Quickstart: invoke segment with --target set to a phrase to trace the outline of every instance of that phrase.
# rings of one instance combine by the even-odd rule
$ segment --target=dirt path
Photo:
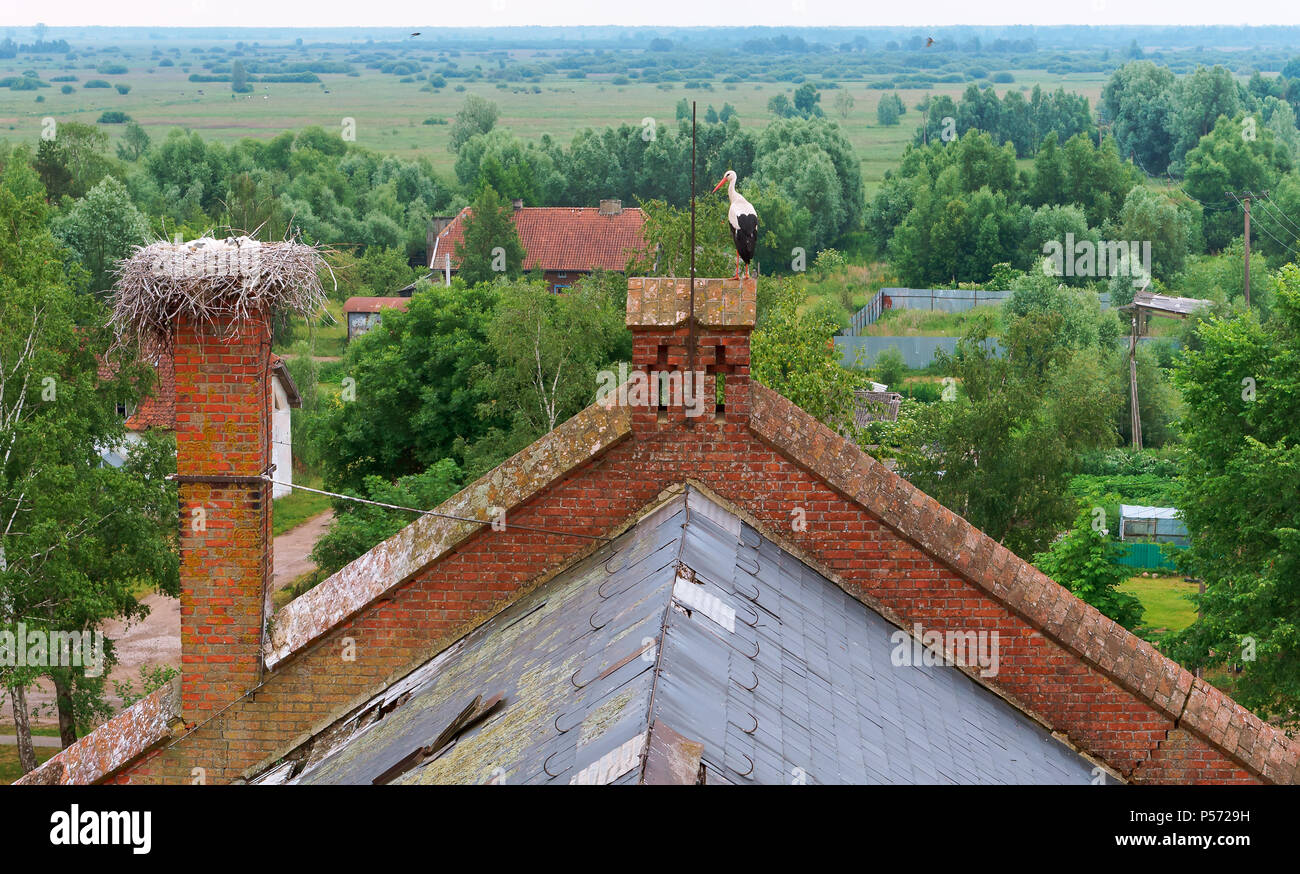
[[[327,510],[307,520],[293,529],[275,538],[274,549],[274,566],[272,583],[270,587],[271,592],[277,591],[316,567],[310,558],[310,553],[316,542],[326,530],[333,518],[333,510]]]
[[[177,598],[151,593],[142,600],[151,612],[144,619],[131,624],[115,621],[104,623],[105,636],[114,641],[119,661],[109,674],[107,686],[108,696],[115,709],[120,709],[121,703],[113,693],[113,681],[132,681],[138,693],[140,685],[139,670],[162,665],[180,668],[180,604]],[[271,591],[278,590],[314,568],[309,556],[311,549],[332,520],[332,511],[328,510],[275,539],[274,548],[275,560]],[[57,725],[57,716],[53,707],[53,687],[47,680],[27,688],[27,697],[31,721],[34,725]],[[0,722],[12,724],[12,711],[6,696],[0,711]]]
[[[116,711],[122,703],[113,693],[113,681],[131,681],[139,693],[141,685],[139,669],[164,665],[176,668],[180,666],[180,604],[178,599],[152,592],[141,600],[150,610],[148,617],[130,624],[117,620],[106,622],[103,627],[105,636],[114,642],[118,662],[109,673],[106,685],[107,696]],[[52,684],[44,680],[27,688],[27,699],[31,723],[39,725],[57,725],[57,717],[53,704],[54,692]],[[0,711],[0,721],[12,723],[12,710],[6,696],[4,707]]]

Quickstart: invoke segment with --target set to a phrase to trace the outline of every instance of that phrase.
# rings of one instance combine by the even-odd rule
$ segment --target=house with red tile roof
[[[620,200],[602,200],[600,207],[525,207],[516,200],[513,215],[514,223],[525,252],[523,270],[541,272],[551,290],[562,290],[596,269],[623,273],[633,256],[644,248],[644,212],[638,208],[624,208]],[[465,219],[471,212],[467,206],[444,228],[435,235],[429,248],[429,268],[448,284],[460,267],[459,247],[464,237]]]
[[[1107,617],[789,401],[750,377],[750,337],[758,311],[755,280],[629,278],[626,323],[633,336],[633,378],[270,616],[264,595],[272,560],[265,398],[272,368],[265,314],[221,323],[219,336],[181,317],[175,325],[179,500],[182,508],[220,506],[204,530],[181,526],[182,674],[26,775],[19,783],[353,783],[681,784],[856,783],[1294,784],[1300,780],[1300,744]],[[631,390],[660,376],[680,389],[647,396]],[[684,390],[688,361],[702,383],[692,400]],[[251,427],[228,427],[233,414]]]

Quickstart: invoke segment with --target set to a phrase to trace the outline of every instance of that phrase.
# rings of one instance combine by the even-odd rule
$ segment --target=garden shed
[[[1188,530],[1178,515],[1177,508],[1120,504],[1120,527],[1119,534],[1121,540],[1145,540],[1157,543],[1172,543],[1179,546],[1188,546]]]

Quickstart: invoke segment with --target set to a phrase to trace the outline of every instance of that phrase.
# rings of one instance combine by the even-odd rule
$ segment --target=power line
[[[1300,228],[1293,223],[1279,210],[1275,213],[1269,205],[1269,201],[1266,199],[1260,199],[1259,203],[1265,210],[1268,215],[1281,224],[1283,231],[1300,238]]]
[[[1254,194],[1247,192],[1240,196],[1232,192],[1227,192],[1228,196],[1234,199],[1237,203],[1245,208],[1248,218],[1250,209],[1249,204],[1253,202],[1265,208],[1266,214],[1273,216],[1272,212],[1266,207],[1267,193],[1261,194]],[[1296,249],[1296,244],[1289,245],[1284,243],[1271,233],[1265,225],[1257,222],[1256,227],[1278,245],[1286,253],[1293,253]],[[1245,239],[1244,244],[1249,252],[1249,241]],[[1241,197],[1246,197],[1247,204],[1242,204]],[[1247,220],[1246,228],[1250,227],[1249,220]]]
[[[381,502],[304,486],[288,482],[275,480],[266,475],[266,480],[274,485],[278,485],[331,497],[384,508],[403,511],[452,520],[484,525],[497,524],[494,520],[466,517]],[[570,531],[564,531],[502,522],[503,527],[540,533],[579,537],[607,542],[611,542],[613,538]]]
[[[1295,251],[1295,244],[1287,245],[1274,236],[1264,225],[1257,223],[1257,228],[1269,237],[1282,248],[1284,251],[1289,253]]]

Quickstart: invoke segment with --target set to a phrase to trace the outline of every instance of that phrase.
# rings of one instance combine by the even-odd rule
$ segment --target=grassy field
[[[0,78],[34,70],[45,80],[61,75],[77,75],[72,94],[60,94],[62,82],[35,92],[0,89],[0,138],[34,143],[46,118],[92,124],[107,110],[121,110],[143,126],[156,143],[175,127],[190,128],[207,138],[230,143],[245,137],[268,139],[281,132],[315,125],[342,132],[344,119],[354,119],[357,144],[406,158],[425,157],[442,173],[450,175],[455,157],[447,150],[451,125],[422,123],[429,118],[450,119],[471,93],[496,101],[501,111],[499,124],[534,142],[547,133],[565,142],[582,129],[628,124],[639,127],[646,116],[671,125],[676,102],[683,97],[698,101],[700,114],[711,104],[718,109],[731,102],[747,126],[768,124],[767,100],[780,92],[791,96],[797,86],[786,82],[712,84],[710,89],[686,89],[679,83],[613,85],[613,75],[594,75],[586,79],[546,78],[539,83],[501,88],[486,82],[467,83],[461,92],[453,82],[435,92],[421,91],[422,83],[359,67],[361,75],[320,74],[321,83],[257,83],[252,95],[233,95],[229,83],[188,81],[189,72],[207,73],[197,64],[188,72],[180,66],[161,67],[141,52],[126,59],[127,73],[119,75],[97,73],[95,60],[79,59],[67,70],[62,59],[28,56],[0,62]],[[840,82],[856,101],[847,119],[825,109],[842,124],[861,161],[864,184],[870,194],[896,162],[921,119],[914,106],[927,95],[960,95],[968,83],[938,83],[931,89],[870,90],[865,81]],[[1059,86],[1086,95],[1095,107],[1105,78],[1100,74],[1051,75],[1043,71],[1017,71],[1015,83],[993,86],[999,95],[1011,88],[1028,94],[1036,83],[1053,90]],[[876,120],[876,104],[887,93],[897,93],[908,109],[898,126],[881,126]],[[85,89],[83,85],[94,78],[131,86],[126,96],[111,88]],[[126,125],[101,125],[116,141]],[[312,56],[342,60],[346,53],[336,49]],[[834,90],[823,92],[823,104],[834,96]],[[472,63],[472,54],[464,54],[461,65]]]
[[[0,748],[0,785],[11,784],[21,776],[18,754],[18,746],[3,744]],[[38,763],[42,763],[60,752],[60,747],[36,747],[35,752]],[[50,736],[57,737],[59,733],[57,728],[32,726],[31,731],[34,736]],[[11,723],[6,725],[0,724],[0,735],[14,735],[15,726]]]
[[[273,348],[275,352],[283,356],[305,354],[321,357],[340,357],[344,354],[347,338],[346,320],[343,311],[343,302],[331,299],[326,302],[325,308],[330,318],[318,317],[309,322],[304,319],[295,317],[292,321],[293,329],[292,339],[287,346]]]
[[[1142,623],[1157,632],[1179,631],[1187,627],[1196,619],[1196,609],[1189,597],[1197,592],[1198,584],[1186,582],[1181,576],[1161,576],[1145,578],[1138,574],[1119,586],[1120,590],[1138,597],[1144,608]]]

